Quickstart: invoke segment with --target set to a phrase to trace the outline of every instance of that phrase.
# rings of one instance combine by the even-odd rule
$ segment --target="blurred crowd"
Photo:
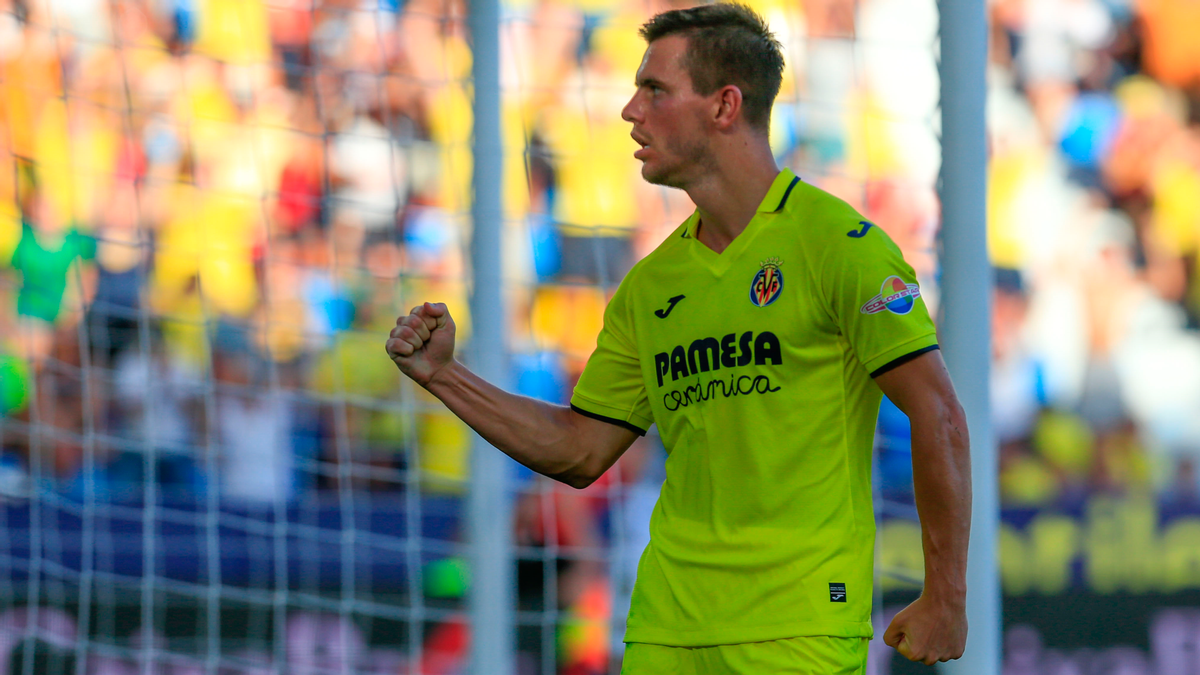
[[[1166,500],[1196,501],[1200,446],[1200,242],[1200,44],[1193,37],[1200,24],[1200,4],[1183,0],[1003,0],[991,3],[989,236],[992,257],[998,268],[993,317],[993,416],[1001,450],[1002,498],[1014,505],[1042,505],[1095,492],[1157,494]]]
[[[1043,507],[1077,502],[1091,495],[1148,495],[1176,503],[1195,504],[1200,497],[1200,275],[1200,45],[1193,37],[1200,24],[1200,4],[1186,0],[994,0],[988,3],[990,30],[988,69],[988,245],[993,264],[991,397],[993,430],[999,443],[1001,503],[1011,507]],[[911,499],[911,476],[907,419],[885,400],[878,428],[880,478],[885,494]],[[885,229],[905,221],[877,213],[870,197],[881,181],[869,174],[862,203]],[[859,4],[859,24],[872,5],[898,3],[876,0]],[[906,252],[921,274],[923,263]]]
[[[447,300],[469,342],[468,289],[472,158],[471,55],[462,0],[0,0],[0,327],[1,491],[48,487],[95,495],[155,489],[265,501],[291,499],[309,489],[396,490],[411,482],[453,491],[465,476],[469,434],[438,403],[404,382],[381,357],[380,337],[405,308],[427,298]],[[1179,500],[1196,497],[1200,451],[1200,49],[1190,37],[1200,12],[1189,0],[992,0],[989,66],[989,244],[994,264],[992,396],[1005,502],[1032,506],[1101,491],[1149,491]],[[533,396],[563,402],[594,343],[605,299],[627,269],[691,211],[686,195],[643,183],[620,112],[643,49],[636,27],[675,0],[511,0],[502,6],[503,257],[516,389]],[[753,0],[784,43],[789,65],[771,125],[778,160],[858,207],[896,239],[937,305],[936,7],[916,0]],[[906,421],[885,402],[879,434],[883,486],[904,492],[908,481]]]
[[[464,427],[420,391],[402,384],[380,346],[396,315],[425,298],[449,302],[465,343],[471,335],[467,296],[472,124],[470,62],[462,1],[414,0],[404,5],[338,1],[2,0],[0,17],[0,258],[4,260],[0,379],[5,417],[2,484],[16,490],[31,479],[81,494],[144,490],[150,471],[161,492],[218,490],[226,498],[268,501],[291,499],[308,488],[399,489],[412,480],[454,490],[464,477],[469,438]],[[678,200],[641,187],[619,110],[639,57],[635,28],[651,6],[614,17],[609,10],[546,2],[507,7],[504,24],[505,274],[509,281],[516,385],[529,394],[561,401],[594,344],[605,296],[649,243],[644,235],[684,214]]]

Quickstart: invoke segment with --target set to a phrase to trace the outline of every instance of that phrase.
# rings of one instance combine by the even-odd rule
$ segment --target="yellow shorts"
[[[865,675],[869,639],[817,636],[760,642],[702,647],[674,647],[641,643],[627,643],[621,672],[624,675]]]

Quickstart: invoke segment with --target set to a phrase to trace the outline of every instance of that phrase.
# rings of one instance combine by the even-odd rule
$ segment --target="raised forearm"
[[[956,401],[936,401],[927,410],[915,411],[910,417],[912,424],[912,451],[916,505],[921,522],[925,564],[925,594],[936,600],[952,603],[965,603],[967,555],[971,516],[971,490],[969,438],[964,414]]]
[[[577,487],[586,486],[608,466],[599,469],[588,445],[577,434],[570,409],[507,392],[491,384],[454,360],[439,371],[426,388],[443,402],[448,408],[490,443],[517,461],[535,471]]]

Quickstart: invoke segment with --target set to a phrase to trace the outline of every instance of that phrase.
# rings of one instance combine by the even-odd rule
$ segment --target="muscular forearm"
[[[456,327],[445,304],[425,302],[398,319],[385,344],[387,355],[403,373],[432,393],[491,444],[531,469],[576,487],[585,487],[601,475],[633,442],[636,434],[620,426],[592,419],[563,406],[556,406],[506,392],[472,373],[453,358]]]
[[[584,487],[608,467],[592,466],[597,463],[584,440],[578,437],[570,409],[507,392],[489,383],[456,361],[452,361],[440,370],[426,387],[454,413],[490,443],[517,461],[535,471],[577,487]]]
[[[964,416],[956,403],[940,402],[929,410],[912,416],[912,448],[916,505],[921,522],[925,564],[925,594],[936,600],[952,603],[965,603],[967,554],[971,516],[971,491],[969,438]]]
[[[912,450],[916,504],[921,523],[925,565],[924,590],[919,598],[895,616],[885,633],[884,640],[908,659],[928,664],[959,658],[964,651],[967,637],[966,598],[966,564],[971,515],[971,489],[969,443],[965,418],[939,350],[925,353],[877,377],[881,389],[910,419],[912,431]]]

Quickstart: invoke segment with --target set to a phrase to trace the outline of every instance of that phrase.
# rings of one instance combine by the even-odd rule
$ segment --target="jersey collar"
[[[731,243],[722,254],[718,254],[696,240],[696,233],[700,220],[698,211],[694,211],[690,218],[684,223],[682,238],[690,240],[691,245],[687,247],[695,259],[719,276],[724,274],[741,256],[757,235],[771,214],[777,213],[784,208],[795,187],[801,181],[790,169],[784,168],[779,173],[761,202],[755,215],[745,229]]]
[[[789,168],[784,167],[773,182],[767,193],[764,197],[757,210],[760,213],[775,213],[781,211],[785,206],[793,190],[801,180]]]
[[[776,177],[757,209],[757,213],[776,213],[782,211],[794,189],[801,179],[794,174],[789,168],[784,167]],[[698,212],[694,212],[685,222],[683,229],[679,236],[686,239],[695,239],[699,221]]]

